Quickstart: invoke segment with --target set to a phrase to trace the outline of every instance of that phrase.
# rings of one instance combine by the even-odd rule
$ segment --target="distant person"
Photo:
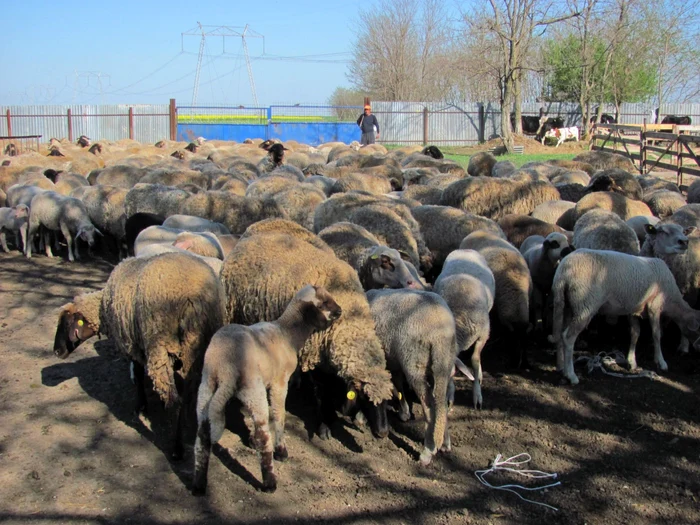
[[[371,105],[365,105],[363,114],[358,118],[357,123],[362,132],[360,141],[362,146],[375,143],[375,137],[379,140],[379,125],[376,116],[371,113]]]

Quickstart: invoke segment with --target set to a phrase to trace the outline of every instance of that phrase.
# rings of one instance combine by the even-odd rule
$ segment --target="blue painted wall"
[[[346,143],[359,140],[361,135],[359,127],[354,123],[298,123],[274,123],[266,125],[236,124],[177,124],[177,138],[181,141],[191,141],[200,136],[210,140],[222,140],[242,142],[247,138],[260,138],[264,140],[274,138],[284,141],[293,140],[314,146],[327,142],[338,141]]]

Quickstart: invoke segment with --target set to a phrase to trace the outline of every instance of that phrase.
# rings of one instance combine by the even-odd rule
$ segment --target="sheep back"
[[[634,230],[615,213],[600,209],[595,209],[586,213],[578,219],[574,227],[573,243],[576,248],[583,248],[615,251],[632,255],[639,255],[640,250],[639,241]]]

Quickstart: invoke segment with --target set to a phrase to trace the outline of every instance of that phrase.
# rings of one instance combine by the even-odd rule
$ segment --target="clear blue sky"
[[[246,25],[264,37],[264,55],[262,39],[247,39],[258,100],[262,106],[279,103],[325,103],[337,86],[350,87],[346,75],[350,49],[355,37],[352,27],[364,2],[329,0],[314,2],[305,0],[267,1],[214,0],[154,2],[129,0],[88,2],[19,0],[4,2],[1,10],[2,30],[0,34],[0,105],[29,104],[166,103],[175,97],[179,105],[190,105],[192,98],[197,58],[201,37],[180,35],[197,27],[197,21],[206,26],[230,26],[240,30]],[[199,84],[198,105],[215,103],[251,105],[253,100],[240,38],[225,38],[225,56],[222,37],[207,37]],[[300,59],[269,60],[274,57],[307,57]]]

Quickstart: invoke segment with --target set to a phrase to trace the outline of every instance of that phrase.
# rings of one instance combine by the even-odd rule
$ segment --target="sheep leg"
[[[575,342],[578,336],[585,328],[590,320],[578,317],[572,319],[570,324],[563,332],[561,341],[563,356],[563,372],[565,377],[574,385],[578,384],[579,380],[574,371],[573,355]]]
[[[654,309],[654,310],[649,309],[649,318],[651,326],[654,348],[654,359],[656,366],[663,371],[668,371],[668,366],[664,359],[662,352],[661,345],[662,328],[661,327],[660,312]]]
[[[194,448],[195,456],[195,467],[192,488],[193,495],[204,495],[207,487],[207,476],[212,444],[218,442],[222,437],[225,427],[225,407],[230,396],[228,392],[221,387],[214,392],[206,376],[200,384],[197,401],[197,408],[198,430]]]
[[[26,250],[27,241],[28,227],[28,223],[26,223],[21,226],[19,231],[21,239],[22,245],[22,250]]]
[[[633,315],[628,316],[629,320],[630,330],[630,345],[628,351],[627,360],[630,370],[634,370],[638,368],[636,360],[636,346],[638,339],[640,335],[640,322],[638,318]]]
[[[8,253],[10,251],[9,250],[6,243],[6,236],[5,232],[0,232],[0,242],[4,251],[4,252]]]
[[[170,408],[169,434],[170,452],[171,459],[175,461],[179,461],[183,459],[184,451],[182,441],[182,434],[184,423],[183,417],[182,403],[177,403]]]
[[[50,240],[50,234],[49,230],[45,230],[43,235],[44,241],[44,246],[47,257],[52,258],[53,256]]]
[[[435,450],[440,450],[446,452],[451,451],[451,441],[449,436],[447,420],[447,402],[446,397],[447,387],[450,379],[448,374],[440,375],[435,379],[435,384],[431,396],[433,414],[433,431],[430,440]],[[429,444],[426,440],[425,445]]]
[[[32,241],[40,225],[31,223],[27,226],[28,230],[27,237],[27,241],[25,244],[25,248],[24,252],[27,258],[31,258],[32,252],[33,243]]]
[[[481,390],[481,383],[483,379],[483,373],[481,363],[481,353],[487,341],[487,338],[480,338],[475,343],[471,359],[472,368],[475,379],[473,383],[473,398],[474,408],[479,410],[482,408],[483,400]]]
[[[399,372],[392,374],[392,380],[393,380],[399,401],[399,418],[402,422],[406,422],[410,420],[412,416],[411,411],[411,406],[406,398],[405,379],[403,372]]]
[[[145,368],[139,362],[131,360],[132,375],[136,390],[136,402],[134,412],[137,417],[142,413],[147,414],[147,402],[145,390]]]
[[[436,454],[437,450],[434,437],[435,431],[435,401],[433,392],[428,389],[424,380],[418,380],[416,384],[412,385],[414,390],[420,401],[423,411],[425,419],[424,430],[424,448],[420,455],[419,461],[422,465],[427,466],[432,461],[432,457]],[[446,402],[446,387],[443,396]]]
[[[677,351],[681,353],[686,354],[689,352],[689,340],[686,336],[682,335],[681,336],[680,341],[678,346]]]
[[[269,393],[270,405],[270,427],[274,437],[274,460],[283,461],[288,458],[288,452],[286,446],[284,432],[286,412],[285,409],[285,404],[287,393],[288,378],[284,378],[280,384],[272,385]]]
[[[70,231],[66,226],[62,224],[61,227],[61,231],[65,238],[67,243],[68,253],[70,262],[74,262],[76,259],[74,256],[72,246],[73,248],[73,240]],[[77,248],[76,251],[76,256],[77,254]]]
[[[238,396],[242,403],[243,410],[249,414],[252,419],[254,427],[253,439],[254,447],[261,453],[261,467],[263,482],[263,491],[274,492],[277,487],[277,479],[274,471],[273,456],[273,446],[269,423],[270,417],[270,411],[268,406],[266,389],[262,381],[258,379],[250,385],[245,390],[240,392]]]

